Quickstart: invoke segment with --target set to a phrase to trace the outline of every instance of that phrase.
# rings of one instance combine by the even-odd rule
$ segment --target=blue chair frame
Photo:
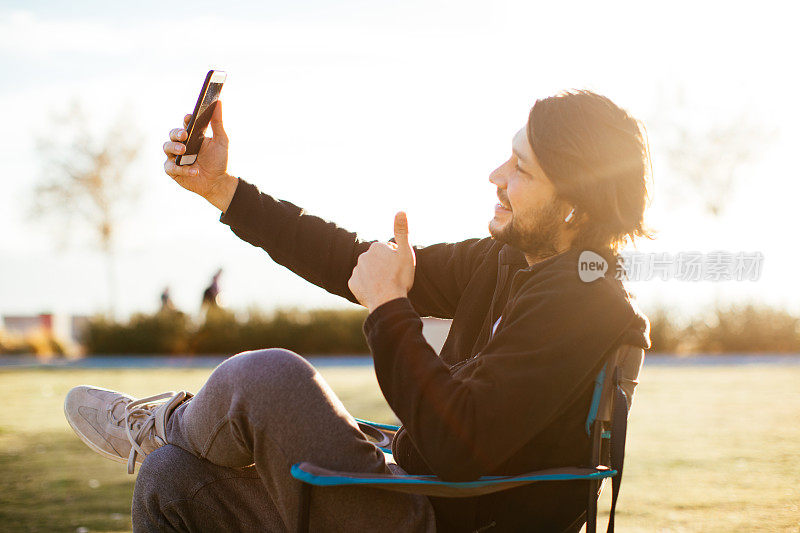
[[[444,481],[433,475],[411,475],[371,474],[333,471],[306,462],[296,463],[291,468],[291,475],[301,483],[300,504],[298,508],[298,531],[305,533],[309,528],[309,511],[313,487],[350,486],[368,486],[378,489],[440,497],[470,497],[506,490],[536,482],[575,480],[589,481],[586,513],[566,530],[577,531],[586,521],[587,533],[596,533],[597,501],[604,479],[612,478],[612,502],[608,530],[613,533],[615,507],[621,481],[628,412],[644,355],[643,348],[623,344],[610,350],[605,364],[596,377],[593,393],[586,420],[586,430],[592,442],[590,467],[563,467],[507,476],[484,476],[474,481],[460,482]],[[389,454],[391,440],[400,427],[356,419],[363,432],[376,440],[376,446]]]

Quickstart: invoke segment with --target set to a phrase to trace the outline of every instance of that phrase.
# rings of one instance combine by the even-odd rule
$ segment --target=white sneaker
[[[192,397],[192,394],[182,391],[165,393],[141,399],[136,399],[128,395],[104,388],[81,385],[70,390],[65,399],[64,410],[68,422],[79,438],[93,450],[110,459],[127,464],[129,474],[133,474],[136,462],[141,463],[146,455],[167,443],[165,431],[166,420],[178,405]]]

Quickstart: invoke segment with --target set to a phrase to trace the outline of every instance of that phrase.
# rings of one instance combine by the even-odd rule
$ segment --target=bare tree
[[[678,197],[681,203],[685,202],[687,193],[697,196],[705,211],[714,217],[718,217],[724,211],[738,184],[741,170],[756,161],[759,155],[775,133],[745,110],[739,110],[723,118],[713,114],[707,108],[693,105],[688,102],[683,88],[676,88],[668,95],[662,95],[657,114],[649,121],[651,130],[659,137],[658,149],[664,155],[676,178],[676,187],[671,188],[671,196]]]
[[[133,131],[131,120],[122,112],[103,135],[93,135],[90,130],[88,116],[78,101],[74,99],[64,112],[51,112],[48,132],[37,136],[36,145],[41,158],[42,174],[34,189],[32,213],[37,219],[54,222],[54,229],[61,247],[70,244],[75,224],[88,228],[93,235],[93,242],[106,257],[108,293],[108,311],[113,317],[116,305],[115,240],[117,231],[125,211],[134,206],[138,198],[138,189],[131,180],[129,171],[140,153],[141,137]]]

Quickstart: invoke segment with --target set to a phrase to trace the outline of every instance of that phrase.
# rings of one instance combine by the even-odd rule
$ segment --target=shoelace
[[[153,432],[155,425],[155,407],[150,404],[174,397],[177,393],[172,391],[132,401],[126,405],[124,419],[126,434],[132,446],[127,463],[128,473],[133,474],[137,455],[148,455],[140,445],[148,438],[152,438],[160,445],[167,444],[161,437]],[[135,435],[131,432],[138,426],[138,430]]]

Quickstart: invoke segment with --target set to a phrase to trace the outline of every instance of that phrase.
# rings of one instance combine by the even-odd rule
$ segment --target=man
[[[613,272],[588,283],[578,277],[578,255],[589,248],[615,265],[615,254],[627,239],[646,235],[642,220],[647,198],[648,151],[637,121],[604,97],[588,91],[573,91],[536,101],[525,126],[513,137],[511,157],[490,175],[499,200],[489,227],[492,237],[419,248],[411,247],[405,213],[395,215],[395,243],[361,243],[356,235],[258,191],[254,186],[227,173],[227,140],[218,103],[212,119],[213,138],[206,138],[195,165],[176,167],[174,157],[184,151],[185,129],[173,129],[165,146],[167,174],[223,211],[220,219],[241,238],[266,250],[273,259],[307,280],[370,309],[364,327],[382,392],[403,425],[393,443],[393,463],[368,440],[324,381],[304,359],[286,350],[262,350],[236,355],[217,367],[196,397],[181,391],[136,401],[123,394],[87,386],[76,387],[66,398],[65,411],[72,426],[87,445],[113,460],[128,461],[129,473],[146,454],[134,492],[133,517],[135,531],[292,530],[296,525],[298,485],[289,474],[290,464],[306,460],[327,468],[356,472],[434,474],[445,480],[471,480],[483,475],[516,474],[549,467],[587,464],[591,447],[584,426],[594,379],[610,349],[621,342],[649,348],[647,320],[637,312]],[[349,487],[316,490],[310,512],[311,529],[319,531],[365,531],[372,527],[397,531],[562,531],[578,522],[585,505],[586,484],[557,482],[528,486],[486,496],[451,500]],[[453,318],[451,332],[439,357],[423,338],[420,316]]]
[[[220,291],[219,284],[219,279],[222,273],[222,269],[218,269],[212,277],[212,279],[208,287],[204,290],[201,301],[201,312],[205,311],[206,313],[211,309],[216,309],[220,306],[218,300]]]

